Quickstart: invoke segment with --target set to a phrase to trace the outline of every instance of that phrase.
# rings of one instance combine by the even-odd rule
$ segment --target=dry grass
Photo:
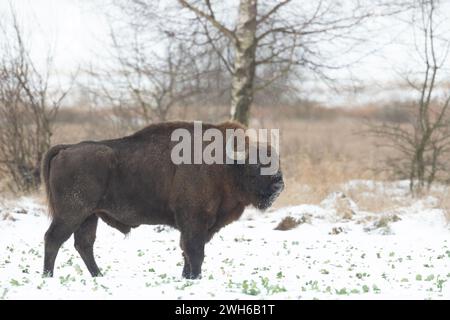
[[[311,218],[313,217],[309,214],[304,214],[299,218],[295,218],[291,216],[288,216],[284,217],[274,229],[275,230],[283,231],[290,230],[296,227],[301,224],[307,223],[311,223]]]
[[[253,119],[263,119],[252,123],[253,127],[280,128],[281,140],[280,148],[286,185],[286,189],[276,203],[277,207],[302,203],[318,203],[330,192],[337,191],[340,184],[351,179],[373,179],[381,177],[374,174],[371,168],[377,164],[381,156],[375,148],[370,138],[364,137],[357,133],[363,128],[361,120],[352,116],[338,117],[336,111],[330,111],[329,116],[323,109],[319,109],[318,114],[313,117],[310,115],[308,120],[299,119],[295,113],[287,112],[288,117],[280,115],[273,117],[267,114],[269,110],[265,108],[258,109],[254,112],[261,113]],[[117,137],[132,132],[133,128],[119,126],[112,121],[112,110],[72,109],[62,109],[54,127],[53,144],[64,143],[73,143],[85,140],[96,140]],[[210,112],[204,112],[197,117],[206,121],[212,121]],[[194,119],[193,110],[186,110],[186,117]],[[0,179],[0,184],[5,185],[5,179]],[[222,121],[223,112],[217,115]]]
[[[431,191],[431,195],[435,197],[438,201],[437,207],[443,210],[444,210],[446,217],[447,220],[450,224],[450,191],[448,187],[445,188],[445,189],[437,191]]]
[[[290,230],[296,227],[302,223],[303,222],[299,220],[289,216],[283,218],[281,222],[274,228],[274,230],[285,231]]]
[[[375,190],[366,185],[361,184],[361,185],[356,186],[347,191],[347,195],[354,201],[356,202],[358,206],[361,210],[373,212],[390,211],[394,210],[399,207],[407,206],[412,200],[408,197],[392,197],[391,191],[388,189]]]
[[[374,138],[365,136],[360,133],[365,127],[361,117],[357,113],[346,110],[339,113],[335,110],[329,111],[321,107],[315,113],[310,110],[305,114],[291,109],[284,112],[274,112],[269,108],[254,108],[252,127],[279,128],[281,136],[280,149],[286,189],[273,206],[278,207],[307,203],[318,204],[331,192],[342,191],[342,184],[355,179],[386,180],[390,178],[378,171],[387,151],[376,148]],[[53,143],[73,143],[85,140],[96,140],[117,137],[132,132],[134,128],[121,126],[113,122],[111,110],[73,109],[62,109],[54,128]],[[401,201],[381,192],[376,194],[362,185],[359,189],[352,189],[345,194],[357,203],[359,209],[375,212],[391,209],[401,205]],[[206,121],[217,122],[226,118],[227,112],[218,112],[214,121],[213,108],[203,108],[201,113],[186,109],[179,115],[187,119],[200,119]],[[440,202],[450,213],[450,197],[446,195],[439,195]],[[0,191],[5,191],[6,179],[0,178]],[[42,192],[35,195],[43,199]],[[359,111],[366,117],[367,113]]]
[[[310,203],[315,204],[321,201],[332,192],[341,191],[341,184],[354,179],[387,179],[381,174],[377,173],[383,156],[376,147],[372,138],[361,135],[360,131],[365,128],[360,121],[346,118],[339,118],[334,120],[308,121],[287,121],[275,123],[274,127],[278,124],[281,130],[281,143],[280,148],[282,160],[282,164],[286,185],[286,189],[277,201],[275,206],[282,206],[303,203]]]

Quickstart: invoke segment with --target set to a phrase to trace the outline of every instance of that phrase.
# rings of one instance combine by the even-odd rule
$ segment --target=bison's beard
[[[265,210],[269,208],[277,198],[281,192],[280,190],[280,192],[270,193],[269,194],[265,193],[261,193],[258,198],[260,198],[259,199],[256,205],[256,208],[264,211]]]

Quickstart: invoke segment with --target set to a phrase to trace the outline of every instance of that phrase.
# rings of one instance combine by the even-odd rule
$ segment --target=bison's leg
[[[59,249],[64,242],[70,237],[73,232],[75,228],[61,221],[54,219],[51,224],[45,235],[45,251],[44,264],[43,275],[46,276],[52,277],[53,275],[55,260],[58,253]]]
[[[188,278],[191,272],[190,266],[188,261],[187,256],[185,253],[184,245],[182,236],[181,238],[180,236],[180,246],[183,252],[182,254],[184,259],[184,264],[182,273],[182,277],[184,278]]]
[[[74,245],[76,249],[80,255],[88,269],[90,273],[93,277],[102,276],[94,258],[93,247],[95,241],[98,218],[96,215],[92,215],[84,221],[79,228],[74,234]]]
[[[191,273],[191,268],[189,262],[185,253],[183,252],[184,261],[184,265],[182,273],[182,277],[187,278],[189,278]]]
[[[181,239],[183,252],[185,259],[185,265],[183,269],[183,277],[190,279],[197,279],[201,278],[201,267],[204,259],[204,255],[205,237],[202,231],[196,232],[192,229],[191,232],[182,232]]]

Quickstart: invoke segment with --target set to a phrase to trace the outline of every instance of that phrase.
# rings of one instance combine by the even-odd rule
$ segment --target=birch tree
[[[263,89],[278,79],[291,71],[294,66],[300,66],[318,72],[328,64],[323,61],[318,44],[320,43],[348,39],[355,28],[373,16],[392,14],[404,9],[404,3],[376,1],[364,5],[358,1],[316,1],[308,2],[287,0],[275,1],[239,0],[237,16],[234,23],[228,23],[223,19],[219,19],[215,6],[211,0],[178,0],[180,5],[195,15],[203,26],[209,45],[220,49],[215,43],[224,38],[229,42],[231,53],[228,58],[223,54],[223,50],[218,49],[217,54],[221,57],[231,75],[231,118],[247,125],[249,121],[250,108],[256,91]],[[257,69],[269,64],[276,65],[278,71],[267,78],[258,79]],[[211,29],[215,30],[221,37],[211,37]]]

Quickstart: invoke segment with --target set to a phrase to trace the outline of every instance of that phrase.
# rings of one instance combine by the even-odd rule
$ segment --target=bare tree
[[[49,147],[52,134],[52,121],[55,117],[67,91],[60,93],[55,99],[51,99],[51,93],[49,87],[49,72],[52,61],[51,56],[47,58],[47,71],[40,73],[33,62],[23,36],[23,32],[12,9],[12,25],[1,24],[0,29],[3,38],[0,59],[0,169],[11,178],[10,189],[14,191],[29,191],[37,187],[40,183],[40,165],[42,157]]]
[[[143,0],[113,1],[120,14],[113,20],[119,20],[123,13],[130,18],[126,27],[137,30],[140,35],[150,35],[145,41],[156,47],[166,40],[183,44],[192,60],[197,62],[199,75],[201,81],[213,74],[226,73],[226,76],[216,77],[221,79],[221,92],[229,92],[232,119],[248,124],[251,105],[256,93],[277,87],[283,90],[276,91],[282,96],[286,95],[284,84],[298,82],[297,76],[307,70],[323,79],[332,80],[325,74],[324,69],[335,69],[341,67],[333,63],[327,63],[328,58],[323,47],[341,46],[364,42],[370,37],[366,34],[362,37],[355,36],[356,32],[368,19],[397,13],[405,10],[407,0],[377,0],[369,2],[354,0],[345,1],[315,0],[308,2],[298,0],[268,1],[247,0],[229,1],[193,0],[177,0],[169,1]],[[218,57],[212,65],[209,57],[212,52]],[[336,48],[326,52],[336,56],[338,51]]]
[[[388,159],[388,167],[401,177],[410,179],[410,191],[415,194],[420,194],[424,187],[429,188],[440,174],[446,174],[448,167],[447,163],[450,150],[450,117],[449,113],[450,95],[447,88],[443,94],[439,94],[438,80],[443,68],[448,61],[448,56],[450,45],[450,39],[447,34],[437,34],[436,29],[442,23],[436,19],[439,3],[435,0],[419,0],[416,2],[417,8],[412,27],[419,30],[420,39],[416,39],[416,49],[423,63],[423,72],[421,78],[406,78],[409,87],[417,93],[418,99],[411,104],[409,121],[407,124],[389,123],[385,122],[379,125],[372,125],[369,130],[370,133],[380,137],[385,141],[380,145],[392,148],[396,151],[396,155]]]
[[[113,105],[115,114],[121,119],[126,120],[131,128],[156,121],[167,121],[171,110],[175,105],[185,103],[190,98],[198,93],[201,79],[196,57],[190,54],[190,48],[182,43],[168,40],[159,42],[158,51],[152,48],[153,41],[148,43],[146,36],[142,31],[142,25],[133,18],[126,16],[120,21],[127,26],[126,33],[120,32],[111,25],[111,36],[112,50],[109,56],[111,64],[103,69],[94,69],[88,70],[88,74],[96,80],[90,91],[95,94],[100,93],[101,99]]]
[[[362,5],[360,1],[349,2],[345,5],[338,1],[313,1],[313,4],[289,0],[275,1],[239,0],[238,13],[235,23],[227,23],[230,15],[220,17],[211,0],[177,0],[180,4],[196,16],[204,28],[203,36],[207,39],[206,43],[214,48],[218,48],[217,53],[222,59],[231,75],[231,118],[248,125],[250,108],[256,91],[265,88],[278,79],[291,71],[294,66],[302,66],[319,73],[326,65],[318,47],[319,43],[348,39],[352,31],[370,17],[398,12],[404,6],[398,3],[389,5],[385,2],[376,1],[368,5]],[[276,72],[270,76],[258,77],[258,68],[264,65],[277,65]],[[230,45],[228,57],[216,43],[223,41],[224,37]],[[214,35],[211,29],[215,31]]]
[[[195,63],[187,53],[187,49],[180,44],[174,47],[169,43],[162,57],[152,56],[152,60],[149,60],[144,52],[140,52],[136,47],[134,48],[135,56],[122,55],[117,40],[114,40],[117,51],[116,57],[120,67],[118,73],[122,76],[126,83],[126,87],[132,104],[137,105],[140,111],[140,115],[148,124],[151,120],[162,121],[166,121],[170,110],[176,103],[180,103],[193,95],[197,92],[199,78]],[[136,46],[140,45],[136,42]]]

